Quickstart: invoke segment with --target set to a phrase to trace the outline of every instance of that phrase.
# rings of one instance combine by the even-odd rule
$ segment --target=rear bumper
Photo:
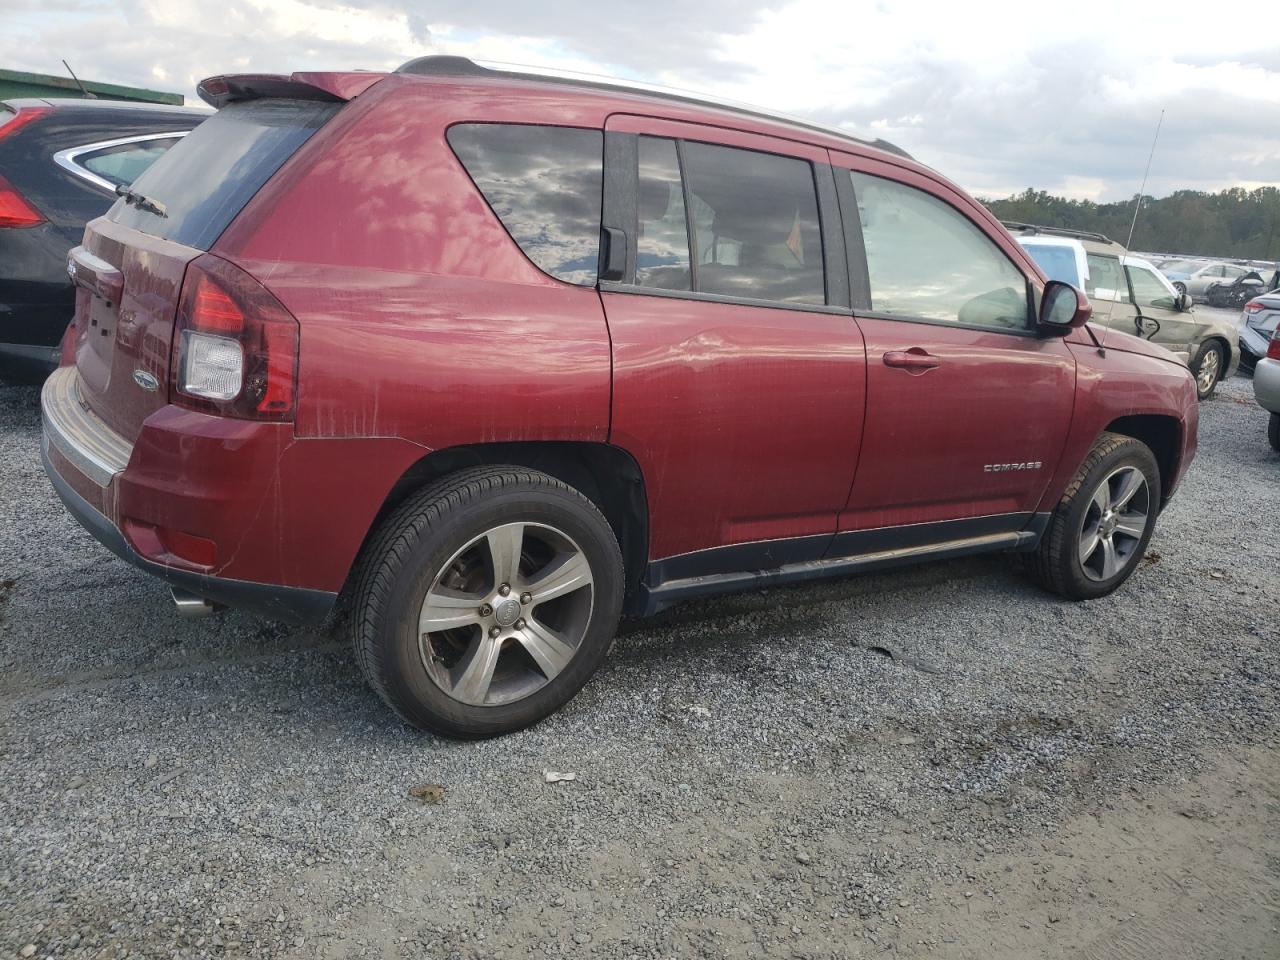
[[[62,366],[47,379],[42,392],[46,468],[58,494],[76,518],[115,554],[169,583],[216,602],[250,609],[270,617],[306,622],[321,619],[332,606],[393,485],[427,451],[397,438],[296,437],[291,423],[257,422],[215,416],[167,404],[149,414],[132,439],[115,432],[95,412],[92,396],[83,396],[77,369]]]
[[[219,604],[244,609],[272,619],[308,624],[321,622],[334,606],[336,593],[235,580],[200,574],[160,564],[146,559],[132,549],[119,529],[75,490],[54,468],[49,455],[49,438],[46,433],[42,451],[44,468],[55,491],[73,517],[100,543],[121,559],[168,583]]]

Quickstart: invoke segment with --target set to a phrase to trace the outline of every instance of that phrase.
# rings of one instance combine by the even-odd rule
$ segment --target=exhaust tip
[[[171,587],[170,592],[177,612],[183,619],[198,619],[210,616],[222,608],[207,599],[181,589]]]

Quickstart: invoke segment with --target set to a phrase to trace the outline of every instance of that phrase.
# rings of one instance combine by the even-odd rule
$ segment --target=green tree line
[[[1251,190],[1232,188],[1214,194],[1184,189],[1162,198],[1144,196],[1131,246],[1133,250],[1206,256],[1280,261],[1280,187],[1268,186]],[[1128,236],[1137,196],[1127,201],[1100,203],[1087,200],[1071,200],[1028,188],[1020,194],[1004,199],[982,201],[1000,219],[1102,233],[1123,244]]]

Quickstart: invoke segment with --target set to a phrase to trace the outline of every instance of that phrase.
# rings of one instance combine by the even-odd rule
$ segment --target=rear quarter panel
[[[605,440],[609,426],[610,346],[597,291],[560,282],[539,271],[520,251],[445,142],[446,127],[460,119],[600,126],[604,117],[583,116],[570,105],[551,100],[539,111],[441,97],[434,85],[380,83],[343,110],[256,196],[212,249],[256,275],[300,321],[299,397],[296,429],[298,438],[395,436],[433,450],[464,443],[512,440]]]

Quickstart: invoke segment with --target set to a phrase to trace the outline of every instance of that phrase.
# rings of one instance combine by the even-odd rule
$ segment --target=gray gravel
[[[899,915],[973,875],[984,862],[1036,846],[1071,819],[1188,779],[1230,751],[1275,747],[1280,726],[1280,456],[1270,452],[1248,380],[1236,378],[1202,408],[1200,457],[1158,528],[1146,564],[1118,595],[1088,604],[1065,603],[1030,586],[1005,558],[982,558],[689,604],[627,625],[607,666],[567,709],[534,730],[488,743],[456,744],[405,729],[365,687],[339,635],[288,628],[236,613],[193,623],[177,620],[160,585],[107,554],[64,513],[39,469],[36,391],[0,387],[0,956],[125,956],[846,956],[926,948],[901,939]],[[545,783],[546,770],[576,772],[575,782]]]

